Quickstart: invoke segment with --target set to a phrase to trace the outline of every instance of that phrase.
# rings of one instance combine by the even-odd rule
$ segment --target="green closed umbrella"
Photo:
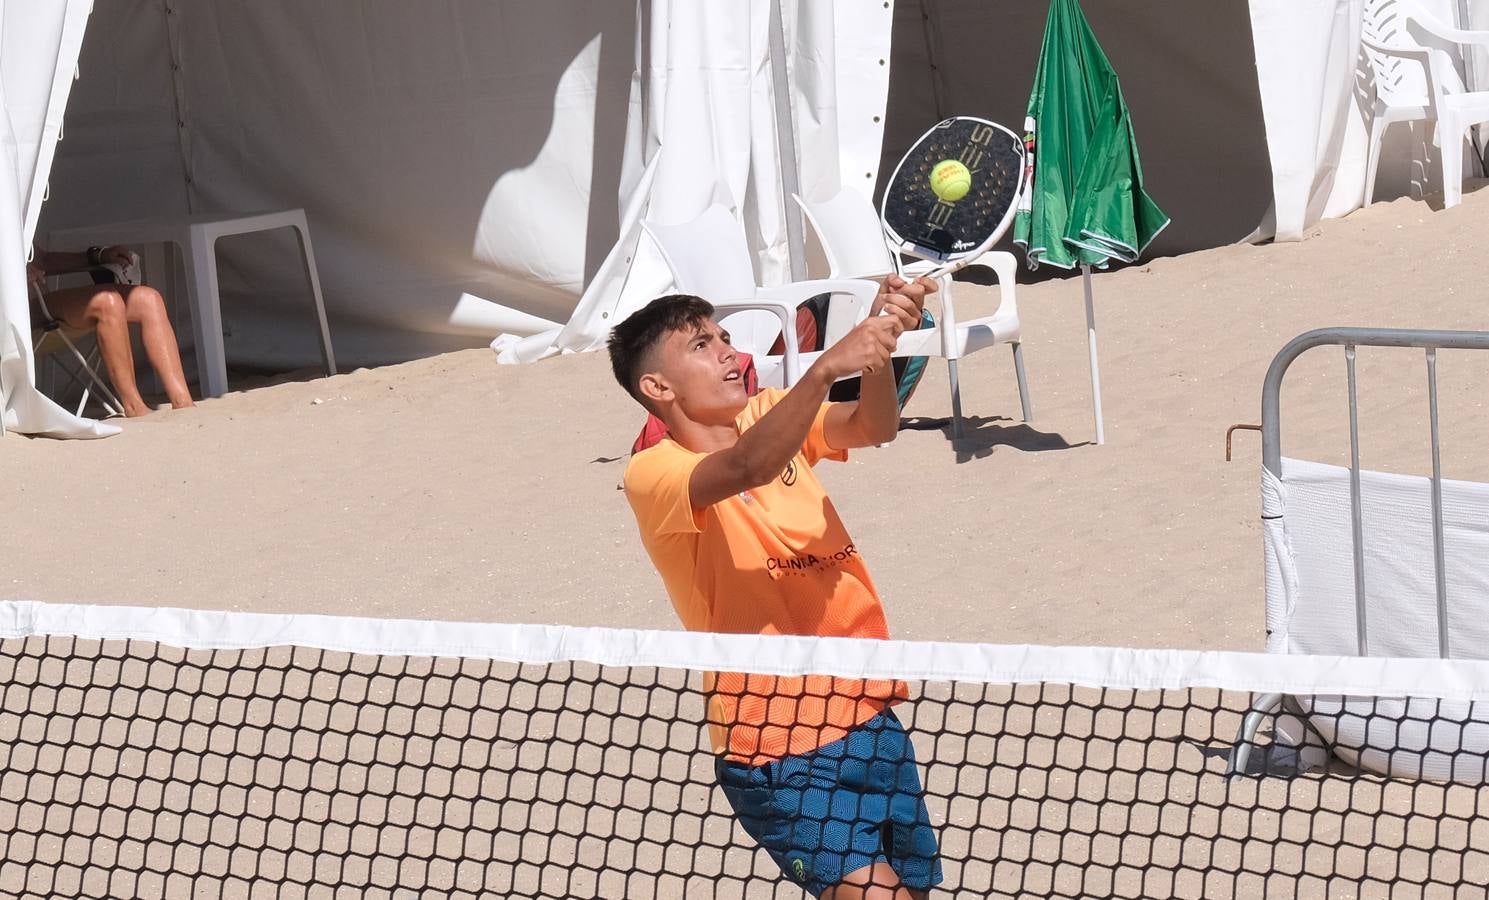
[[[1066,269],[1081,266],[1084,280],[1097,443],[1104,443],[1090,278],[1090,267],[1104,268],[1113,260],[1133,262],[1170,220],[1145,191],[1134,132],[1117,75],[1094,36],[1077,0],[1052,0],[1025,124],[1033,147],[1032,177],[1014,222],[1014,242],[1025,250],[1031,269],[1044,262]]]

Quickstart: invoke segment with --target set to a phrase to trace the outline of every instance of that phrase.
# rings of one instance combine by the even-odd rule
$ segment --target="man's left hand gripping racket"
[[[932,127],[908,151],[890,177],[881,201],[881,219],[894,257],[897,274],[903,275],[901,253],[936,262],[928,277],[937,278],[965,267],[995,244],[1012,222],[1025,176],[1025,147],[1021,138],[999,124],[973,117],[951,117]]]

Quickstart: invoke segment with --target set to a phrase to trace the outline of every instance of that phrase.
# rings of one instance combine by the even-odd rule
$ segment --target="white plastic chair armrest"
[[[879,290],[878,282],[860,279],[818,279],[758,289],[756,296],[787,302],[795,306],[821,294],[835,295],[829,300],[825,336],[830,341],[836,339],[867,317]],[[841,298],[846,295],[847,304]]]
[[[860,299],[866,295],[869,302],[876,296],[879,288],[878,283],[865,279],[816,279],[760,288],[757,292],[757,296],[786,302],[798,305],[820,294],[847,294]]]
[[[749,311],[760,311],[775,314],[781,323],[784,351],[783,358],[784,382],[787,389],[800,378],[801,366],[796,326],[796,305],[767,298],[757,298],[745,300],[726,300],[712,303],[717,317],[736,312]]]
[[[994,251],[984,255],[983,259],[989,261],[982,264],[993,270],[997,277],[1000,294],[1000,312],[1007,308],[1010,312],[1016,312],[1015,288],[1018,262],[1014,254],[1006,251]]]
[[[1381,53],[1397,57],[1416,61],[1426,66],[1430,66],[1431,55],[1428,49],[1423,47],[1404,47],[1379,43],[1368,37],[1362,36],[1361,41],[1367,47]]]
[[[1441,22],[1430,16],[1417,11],[1413,11],[1407,15],[1408,20],[1421,26],[1424,30],[1437,37],[1462,44],[1475,44],[1489,46],[1489,31],[1465,30]]]
[[[1018,261],[1013,253],[1006,251],[989,251],[962,267],[961,271],[977,268],[987,269],[995,274],[1000,294],[1000,302],[995,314],[1016,315],[1015,285]],[[955,339],[957,320],[951,292],[944,283],[940,300],[942,318],[939,324],[945,331],[947,353]]]

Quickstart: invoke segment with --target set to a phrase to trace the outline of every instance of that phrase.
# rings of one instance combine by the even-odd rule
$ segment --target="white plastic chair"
[[[821,294],[833,294],[825,326],[825,347],[842,337],[866,316],[878,291],[877,282],[849,279],[810,280],[768,288],[756,285],[746,234],[729,209],[716,203],[690,222],[668,225],[643,220],[642,228],[655,244],[671,272],[676,290],[705,298],[717,308],[720,324],[728,330],[735,346],[754,355],[759,384],[764,387],[791,387],[819,353],[799,353],[795,324],[797,308],[806,301]],[[768,354],[777,338],[784,336],[782,357]]]
[[[1463,146],[1469,127],[1489,121],[1489,91],[1467,91],[1455,68],[1448,49],[1455,44],[1489,46],[1489,31],[1467,31],[1444,25],[1405,0],[1369,0],[1363,14],[1362,43],[1375,80],[1375,106],[1371,128],[1364,203],[1368,206],[1372,201],[1383,136],[1389,126],[1399,122],[1434,121],[1434,142],[1440,149],[1445,208],[1461,203]]]
[[[1016,258],[1008,252],[996,251],[984,254],[976,265],[986,266],[996,274],[1000,293],[1000,305],[992,315],[959,322],[952,298],[952,278],[944,276],[937,281],[941,315],[935,327],[902,334],[895,356],[939,356],[947,359],[950,381],[954,438],[962,435],[962,414],[957,362],[962,357],[997,344],[1009,344],[1012,348],[1023,417],[1026,422],[1033,419],[1021,347],[1021,327],[1015,297]],[[882,224],[869,200],[850,187],[845,187],[829,200],[813,203],[793,194],[818,237],[827,260],[830,277],[880,278],[894,272],[894,261],[885,239]],[[927,274],[935,268],[935,262],[917,261],[904,268],[906,276]]]
[[[96,389],[98,401],[108,415],[124,416],[123,406],[100,372],[101,354],[96,342],[85,354],[76,341],[94,336],[91,329],[72,329],[53,315],[39,286],[31,282],[29,287],[38,311],[42,314],[41,320],[32,323],[33,355],[39,361],[48,357],[74,383],[83,389],[74,414],[81,417],[92,394]],[[112,273],[116,284],[140,284],[138,256],[131,252],[129,265],[112,264],[98,267],[107,269]],[[62,350],[67,350],[77,364],[76,370],[65,361]]]

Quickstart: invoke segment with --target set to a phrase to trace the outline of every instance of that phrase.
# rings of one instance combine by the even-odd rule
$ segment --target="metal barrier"
[[[1449,657],[1444,550],[1436,358],[1437,349],[1489,349],[1489,332],[1412,330],[1340,327],[1309,331],[1291,340],[1276,356],[1268,369],[1263,388],[1262,417],[1263,466],[1281,479],[1280,390],[1287,368],[1304,352],[1315,347],[1329,345],[1343,346],[1346,360],[1349,406],[1351,512],[1358,655],[1368,656],[1368,627],[1366,616],[1358,429],[1358,414],[1355,360],[1357,346],[1408,347],[1424,349],[1427,364],[1432,462],[1431,492],[1440,657]]]
[[[1489,349],[1489,332],[1446,331],[1337,327],[1310,331],[1293,338],[1274,358],[1264,379],[1261,428],[1264,467],[1280,480],[1282,476],[1280,417],[1281,384],[1290,365],[1306,351],[1319,346],[1343,346],[1346,364],[1349,405],[1351,521],[1358,656],[1368,656],[1368,629],[1365,598],[1363,524],[1361,506],[1357,388],[1355,362],[1357,346],[1404,347],[1424,349],[1427,364],[1432,462],[1431,490],[1439,648],[1439,656],[1450,657],[1447,615],[1436,359],[1437,349]],[[1230,776],[1246,773],[1254,736],[1263,718],[1281,708],[1284,695],[1277,693],[1258,696],[1241,724],[1228,766]]]

